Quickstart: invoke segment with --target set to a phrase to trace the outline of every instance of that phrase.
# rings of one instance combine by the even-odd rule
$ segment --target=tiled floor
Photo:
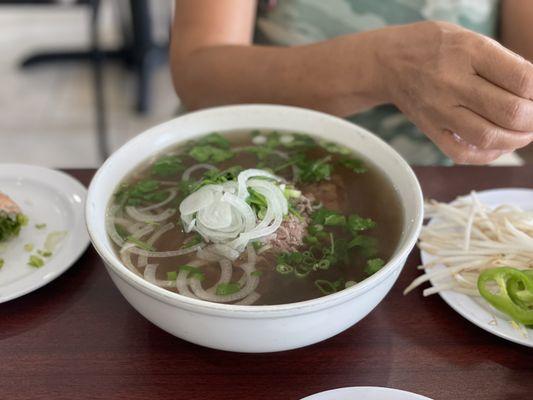
[[[66,49],[86,46],[88,42],[87,12],[83,7],[0,7],[0,120],[0,162],[16,162],[37,164],[56,167],[84,167],[95,166],[99,164],[94,138],[94,114],[90,67],[81,63],[41,65],[27,70],[20,70],[18,64],[27,55],[38,49]],[[142,117],[133,112],[135,86],[132,76],[118,65],[107,65],[105,71],[105,92],[108,111],[110,139],[113,148],[117,148],[130,138],[147,128],[173,117],[178,107],[178,101],[174,93],[167,68],[163,65],[155,74],[153,84],[153,109],[148,116]],[[106,8],[102,26],[102,39],[108,46],[116,42],[116,36],[113,26],[112,10]]]
[[[61,49],[88,46],[88,13],[83,7],[31,6],[0,6],[0,162],[29,163],[55,167],[93,167],[99,164],[94,137],[94,115],[90,67],[80,63],[45,65],[22,71],[17,65],[25,56],[38,49]],[[131,74],[116,65],[107,65],[105,72],[105,92],[109,117],[110,141],[114,150],[132,137],[153,125],[172,118],[178,107],[178,101],[173,90],[167,68],[163,65],[155,76],[153,83],[153,109],[148,116],[141,117],[133,112],[135,86]],[[113,16],[112,2],[104,2],[105,7],[101,25],[102,39],[109,47],[118,41]],[[498,162],[515,164],[517,160],[506,157]],[[528,155],[533,163],[533,148]]]

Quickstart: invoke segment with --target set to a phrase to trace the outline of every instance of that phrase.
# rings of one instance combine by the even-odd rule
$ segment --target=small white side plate
[[[525,328],[518,330],[512,325],[509,318],[489,305],[484,299],[453,292],[451,291],[442,291],[440,295],[455,311],[471,322],[483,329],[496,335],[516,343],[531,347],[533,347],[533,330]],[[478,192],[477,195],[480,201],[490,206],[496,207],[503,204],[508,204],[517,206],[525,210],[533,210],[533,190],[529,189],[516,189],[497,189]],[[427,253],[422,251],[421,258],[423,263],[430,262],[434,257]],[[446,268],[442,265],[436,265],[434,269],[441,269]],[[447,280],[440,280],[439,283],[445,283]],[[437,221],[431,220],[429,224],[435,223]]]
[[[346,388],[334,389],[309,396],[300,400],[432,400],[426,397],[412,393],[399,390],[381,387],[348,387]]]
[[[41,167],[18,164],[0,164],[0,191],[12,198],[29,218],[28,226],[22,228],[20,235],[6,244],[0,251],[0,258],[4,258],[4,266],[0,270],[0,303],[16,298],[39,288],[56,278],[69,268],[80,256],[88,246],[89,240],[85,225],[84,208],[87,192],[86,188],[73,178],[61,172]],[[45,258],[45,265],[40,268],[34,268],[28,265],[29,255],[42,248],[47,235],[54,231],[67,231],[67,236],[59,245],[51,258]],[[31,253],[24,251],[24,245],[28,243],[34,244],[35,250]],[[37,229],[34,224],[46,223],[46,229]]]

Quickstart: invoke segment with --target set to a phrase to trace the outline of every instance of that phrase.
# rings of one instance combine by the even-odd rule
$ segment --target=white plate
[[[412,393],[394,389],[379,387],[348,387],[346,388],[334,389],[309,396],[300,400],[432,400],[426,397]]]
[[[510,318],[492,307],[482,299],[450,291],[444,291],[439,293],[442,298],[456,311],[465,318],[485,330],[506,339],[526,346],[533,347],[533,330],[524,328],[520,331],[514,328],[510,322]],[[525,210],[533,210],[533,190],[529,189],[516,189],[497,189],[478,192],[477,194],[480,201],[490,206],[496,207],[502,204],[509,204],[517,206]],[[434,257],[422,251],[421,258],[423,263],[430,262]],[[438,265],[433,268],[446,268],[442,265]],[[445,283],[447,280],[440,280],[439,283]],[[436,222],[432,220],[428,224]]]
[[[0,249],[0,258],[4,258],[4,266],[0,270],[0,303],[16,298],[39,288],[53,280],[69,268],[80,256],[89,244],[89,238],[86,230],[84,216],[84,207],[87,191],[78,181],[61,172],[41,167],[18,164],[0,164],[0,190],[12,198],[29,218],[28,226],[22,228],[18,237],[8,242],[5,249]],[[44,267],[36,268],[27,265],[30,255],[42,247],[47,235],[54,231],[68,231],[67,235],[50,258],[46,260]],[[35,250],[31,254],[22,248],[28,243],[34,244]],[[39,223],[47,223],[47,228],[39,230],[34,226]]]

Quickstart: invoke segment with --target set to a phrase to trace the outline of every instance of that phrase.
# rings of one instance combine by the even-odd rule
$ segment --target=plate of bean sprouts
[[[504,313],[505,307],[498,307],[498,303],[489,303],[485,297],[480,294],[479,277],[497,269],[516,271],[533,276],[533,190],[514,188],[488,190],[459,197],[451,203],[443,203],[432,200],[425,203],[425,215],[430,221],[423,227],[418,245],[421,251],[422,266],[417,267],[425,273],[418,277],[405,289],[404,295],[428,281],[432,286],[423,290],[423,296],[438,294],[456,311],[465,318],[485,330],[503,338],[533,348],[533,326],[519,323],[512,316],[512,311]],[[530,316],[533,311],[530,303],[526,303],[523,311]]]

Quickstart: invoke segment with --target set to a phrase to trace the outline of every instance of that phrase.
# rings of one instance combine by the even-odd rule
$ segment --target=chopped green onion
[[[30,243],[28,243],[23,246],[23,247],[25,251],[29,252],[33,251],[34,247],[34,244]]]
[[[127,241],[131,243],[144,250],[149,251],[154,251],[154,247],[145,242],[131,235],[127,237]]]
[[[383,267],[385,263],[384,262],[381,258],[375,258],[367,261],[367,265],[365,268],[365,273],[369,275],[372,275],[377,272]]]
[[[278,264],[276,267],[276,271],[281,274],[285,275],[290,273],[294,270],[292,266],[285,264]]]
[[[44,264],[44,260],[41,258],[37,256],[33,255],[31,255],[27,264],[35,268],[39,268],[43,266]]]
[[[202,242],[202,239],[200,235],[195,235],[194,237],[185,242],[182,246],[182,248],[189,248],[198,244]]]
[[[37,250],[37,253],[41,256],[46,257],[50,257],[52,256],[52,252],[45,250]]]
[[[188,275],[186,275],[190,278],[194,278],[199,280],[202,281],[206,278],[203,272],[197,267],[189,265],[183,265],[179,267],[179,271],[185,270],[183,271],[188,271]]]
[[[0,268],[2,268],[3,267],[5,262],[4,263],[4,259],[0,258]]]
[[[177,272],[175,271],[169,271],[171,272],[167,272],[167,280],[173,281],[177,280]]]
[[[226,295],[230,295],[238,292],[241,290],[241,286],[236,282],[230,282],[228,283],[221,283],[217,285],[216,292],[217,295],[222,295],[222,296]]]
[[[45,223],[37,223],[39,224],[35,224],[35,228],[38,229],[42,229],[46,228],[47,224]]]
[[[258,277],[262,275],[263,273],[262,271],[258,270],[254,271],[249,275],[256,277]]]
[[[310,274],[311,269],[305,266],[299,265],[294,268],[294,274],[296,277],[301,278],[305,277]]]
[[[317,280],[314,281],[315,285],[319,290],[319,291],[325,295],[331,294],[336,292],[336,289],[334,285],[329,281],[321,279]]]

